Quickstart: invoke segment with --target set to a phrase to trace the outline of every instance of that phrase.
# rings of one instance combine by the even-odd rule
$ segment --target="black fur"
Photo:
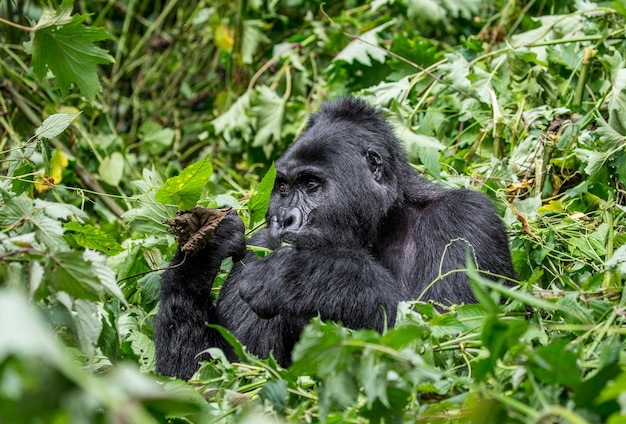
[[[399,142],[388,124],[375,109],[358,99],[344,98],[324,105],[311,119],[302,135],[276,163],[277,177],[267,216],[269,228],[260,230],[248,244],[272,248],[274,252],[259,260],[252,252],[234,266],[215,304],[211,297],[211,285],[222,260],[230,255],[238,259],[244,252],[243,224],[233,212],[220,225],[215,240],[181,266],[166,271],[162,278],[161,302],[156,324],[157,370],[166,375],[189,379],[206,355],[196,356],[207,347],[220,347],[233,359],[233,350],[215,330],[207,328],[205,323],[217,323],[227,328],[254,354],[266,358],[271,352],[284,367],[291,363],[291,350],[309,319],[319,314],[321,318],[339,321],[350,328],[373,328],[379,330],[394,324],[398,301],[417,298],[439,274],[443,256],[442,272],[465,268],[468,246],[472,246],[479,268],[510,277],[514,276],[505,229],[487,197],[475,191],[444,189],[419,176],[409,164]],[[432,286],[421,299],[446,304],[475,303],[465,273],[453,273]],[[171,264],[179,264],[184,256],[178,252]]]

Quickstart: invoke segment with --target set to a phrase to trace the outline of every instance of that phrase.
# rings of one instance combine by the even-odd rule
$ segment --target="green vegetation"
[[[20,0],[0,2],[0,423],[197,422],[337,422],[626,422],[626,307],[622,276],[626,271],[626,58],[626,5],[625,1],[389,0],[331,2],[324,5],[309,0],[259,1],[66,1],[51,8]],[[229,363],[214,350],[215,360],[204,365],[190,384],[155,375],[152,335],[160,272],[176,249],[162,222],[182,207],[232,205],[252,232],[262,224],[272,174],[262,181],[271,164],[301,131],[307,117],[324,99],[357,93],[386,111],[416,168],[441,184],[479,189],[492,198],[510,231],[514,263],[521,279],[519,291],[506,290],[469,270],[479,305],[459,305],[442,314],[428,303],[402,304],[397,327],[381,335],[314,320],[296,347],[294,367],[282,370],[272,359],[258,360],[236,344],[241,363]],[[520,302],[535,308],[530,320],[518,311]]]

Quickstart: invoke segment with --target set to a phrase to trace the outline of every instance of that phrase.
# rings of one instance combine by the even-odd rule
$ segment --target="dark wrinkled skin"
[[[377,111],[358,99],[347,98],[326,104],[311,119],[302,135],[276,163],[277,177],[267,216],[268,228],[260,231],[247,243],[275,250],[261,260],[251,251],[241,259],[245,250],[244,226],[234,212],[221,222],[213,240],[178,267],[167,270],[162,277],[161,302],[156,324],[157,370],[163,374],[189,379],[208,354],[197,354],[210,347],[220,347],[230,359],[235,359],[233,350],[216,330],[208,328],[205,323],[219,324],[227,328],[254,354],[266,358],[271,351],[280,364],[287,367],[291,362],[291,351],[304,326],[314,316],[343,323],[346,327],[382,330],[394,324],[398,302],[417,298],[438,275],[444,251],[442,272],[465,268],[469,242],[475,252],[478,268],[514,278],[506,233],[488,198],[475,191],[444,189],[420,177],[408,163],[400,144],[387,123]],[[458,272],[443,278],[426,291],[422,299],[444,304],[475,303],[465,273]],[[234,255],[235,264],[215,303],[210,296],[211,285],[222,260]],[[171,265],[180,264],[184,255],[178,252]]]

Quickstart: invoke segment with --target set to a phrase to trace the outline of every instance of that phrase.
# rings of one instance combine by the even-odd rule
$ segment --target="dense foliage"
[[[191,422],[281,420],[292,422],[427,422],[626,422],[625,303],[622,274],[626,271],[625,198],[626,162],[626,5],[625,1],[384,0],[319,3],[307,0],[259,1],[65,1],[52,7],[20,0],[0,2],[0,422]],[[270,164],[301,131],[306,118],[323,100],[351,92],[385,109],[416,168],[443,185],[479,189],[492,198],[510,230],[514,263],[520,278],[520,290],[506,290],[468,269],[480,305],[458,305],[440,313],[429,303],[402,304],[397,327],[381,334],[315,321],[305,330],[290,369],[251,356],[234,340],[241,362],[229,363],[216,351],[189,384],[154,375],[153,325],[159,286],[159,269],[165,267],[176,246],[161,220],[173,217],[179,207],[230,205],[237,209],[251,232],[262,224],[272,177]],[[531,305],[535,314],[528,320],[519,304]]]

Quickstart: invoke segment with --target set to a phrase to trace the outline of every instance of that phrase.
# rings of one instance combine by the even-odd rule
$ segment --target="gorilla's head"
[[[402,202],[404,197],[403,181],[409,181],[405,173],[412,172],[401,147],[392,130],[379,112],[364,101],[356,98],[343,98],[323,105],[319,112],[312,115],[303,133],[276,163],[277,175],[267,216],[271,234],[275,242],[287,242],[299,247],[327,245],[348,247],[367,246],[375,239],[380,224],[392,207]]]

